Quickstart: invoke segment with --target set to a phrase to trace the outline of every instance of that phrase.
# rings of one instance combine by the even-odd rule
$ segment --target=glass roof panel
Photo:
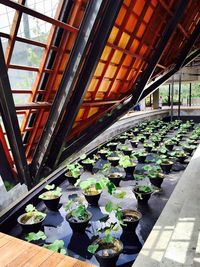
[[[15,12],[15,10],[6,6],[2,4],[0,4],[0,19],[1,17],[0,24],[0,32],[1,32],[5,33],[10,34],[10,31],[11,27]]]

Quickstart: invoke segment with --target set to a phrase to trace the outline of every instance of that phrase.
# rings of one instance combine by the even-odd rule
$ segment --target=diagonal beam
[[[152,57],[149,61],[149,64],[136,85],[133,91],[132,97],[124,102],[125,103],[113,109],[113,111],[107,117],[107,114],[102,118],[94,124],[90,126],[68,147],[63,151],[60,161],[61,162],[68,156],[75,152],[79,150],[91,141],[109,127],[115,122],[137,103],[143,91],[159,61],[169,41],[176,29],[178,24],[179,23],[188,4],[188,1],[181,0],[177,7],[175,12],[173,16],[168,23],[164,32]]]
[[[60,123],[71,97],[82,68],[84,65],[85,57],[90,51],[90,47],[94,37],[96,34],[96,30],[100,21],[101,21],[101,16],[104,10],[108,5],[110,1],[97,0],[98,1],[90,1],[89,5],[82,23],[79,32],[72,52],[68,63],[67,67],[64,72],[63,77],[58,90],[51,109],[49,115],[45,128],[41,137],[38,144],[34,154],[31,166],[31,172],[33,176],[38,175],[42,169],[44,164],[46,161],[50,151],[53,142]],[[113,5],[116,1],[112,0]]]
[[[180,69],[188,64],[198,56],[199,56],[200,52],[200,49],[195,50],[195,51],[188,56],[189,53],[191,49],[194,45],[197,39],[199,38],[200,34],[200,21],[199,21],[190,37],[189,38],[180,55],[177,60],[176,64],[175,64],[174,68],[173,68],[167,72],[165,72],[163,76],[158,78],[158,79],[147,87],[145,89],[140,98],[140,100],[146,97],[150,94],[154,92],[157,88],[165,82]]]
[[[95,34],[87,55],[83,64],[81,72],[76,83],[76,85],[72,95],[64,113],[59,129],[55,138],[49,154],[48,166],[56,166],[58,162],[66,143],[67,137],[71,130],[77,115],[82,104],[90,82],[96,69],[98,63],[108,38],[111,31],[117,15],[122,4],[122,0],[111,0],[104,11],[98,24],[98,28],[95,30]]]
[[[18,173],[19,179],[27,185],[30,190],[31,184],[29,170],[26,160],[23,146],[18,122],[12,94],[6,67],[1,40],[0,41],[0,67],[1,65],[0,72],[0,112],[2,116],[3,121],[6,132],[11,149],[14,160]]]

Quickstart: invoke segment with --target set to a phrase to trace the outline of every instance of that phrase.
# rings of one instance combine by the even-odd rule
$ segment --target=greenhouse
[[[196,267],[200,266],[200,121],[200,0],[0,0],[0,206],[0,267],[94,267]]]

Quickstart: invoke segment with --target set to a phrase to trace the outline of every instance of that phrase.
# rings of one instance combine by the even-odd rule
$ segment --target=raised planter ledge
[[[135,267],[184,267],[200,266],[200,190],[200,182],[199,178],[200,168],[200,144],[196,150],[190,162],[181,177],[171,196],[156,223],[138,256],[135,262],[132,266]]]

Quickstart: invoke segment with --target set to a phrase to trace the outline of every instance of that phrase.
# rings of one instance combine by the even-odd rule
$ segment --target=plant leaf
[[[93,254],[96,252],[99,247],[99,245],[97,244],[92,244],[94,245],[89,245],[87,249],[88,251],[89,252]]]

